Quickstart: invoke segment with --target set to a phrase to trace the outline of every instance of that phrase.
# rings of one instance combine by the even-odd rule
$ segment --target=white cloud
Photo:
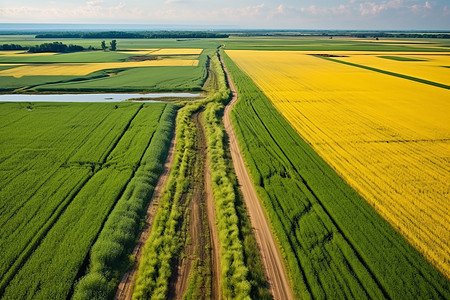
[[[423,5],[417,4],[413,4],[415,5],[410,6],[410,10],[414,13],[419,14],[426,14],[433,9],[432,5],[430,2],[426,1]]]
[[[369,2],[361,3],[360,6],[360,13],[362,16],[369,15],[374,15],[378,14],[383,11],[391,9],[396,9],[401,8],[403,4],[403,0],[393,0],[389,1],[384,1],[380,3],[373,2]]]
[[[118,17],[123,16],[125,4],[121,3],[114,6],[103,5],[103,0],[92,0],[84,2],[84,5],[71,8],[46,8],[26,6],[6,8],[2,8],[0,11],[0,16],[11,19],[19,18],[24,20],[31,19],[41,21],[65,21],[69,20],[90,19],[92,20],[97,19]]]

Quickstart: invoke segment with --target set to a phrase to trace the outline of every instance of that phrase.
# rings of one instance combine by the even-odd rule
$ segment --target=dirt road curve
[[[226,69],[221,56],[221,60],[230,89],[233,95],[232,99],[225,109],[224,118],[224,125],[230,140],[230,147],[233,163],[236,173],[244,198],[251,221],[252,226],[255,230],[255,236],[261,252],[264,267],[271,289],[272,294],[275,300],[279,299],[283,300],[294,299],[283,266],[281,256],[278,250],[262,207],[260,203],[255,189],[245,166],[232,126],[230,116],[231,109],[238,98],[236,90]]]
[[[155,216],[161,194],[169,175],[174,156],[175,142],[175,136],[172,140],[169,150],[168,156],[164,165],[163,171],[159,178],[156,186],[149,206],[147,211],[144,230],[141,234],[138,243],[134,249],[133,254],[136,260],[132,269],[123,276],[121,282],[120,282],[114,299],[127,300],[132,298],[132,286],[135,280],[136,275],[140,260],[143,248],[150,234],[153,220]]]

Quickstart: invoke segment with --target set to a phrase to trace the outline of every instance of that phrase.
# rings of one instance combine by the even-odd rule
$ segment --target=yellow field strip
[[[450,277],[450,184],[450,94],[448,90],[330,61],[293,51],[252,51],[230,50],[228,54],[253,80],[270,99],[278,109],[308,143],[396,229],[431,262],[448,277]]]
[[[35,56],[46,56],[58,54],[54,52],[30,53],[27,53],[29,52],[21,50],[19,51],[0,51],[0,56],[5,57],[14,57]]]
[[[119,53],[127,54],[138,55],[148,55],[153,54],[151,53],[159,49],[141,49],[139,50],[135,50],[123,51],[119,51]]]
[[[203,49],[191,48],[166,48],[164,49],[160,49],[155,51],[150,54],[155,55],[188,55],[190,54],[195,55],[202,54],[200,53],[204,50]]]
[[[412,55],[393,55],[389,54],[373,55],[351,55],[347,57],[334,57],[334,59],[358,64],[392,72],[432,81],[443,84],[450,85],[450,68],[446,68],[442,66],[450,66],[450,55],[424,55],[420,54]],[[419,59],[425,61],[399,61],[383,58],[378,56],[398,56],[408,58]]]
[[[331,51],[317,50],[312,51],[295,51],[299,54],[322,54],[343,55],[347,55],[351,56],[356,55],[366,55],[389,56],[405,56],[418,55],[439,56],[446,56],[450,55],[450,51],[442,52],[423,52],[417,51],[419,52],[389,51],[390,52],[382,51]]]
[[[61,63],[37,65],[26,65],[6,70],[0,71],[0,76],[13,76],[17,78],[24,76],[39,76],[46,75],[59,76],[57,75],[66,76],[70,76],[87,75],[93,72],[105,69],[127,68],[142,67],[171,66],[198,66],[198,60],[167,59],[163,60],[157,60],[134,62],[99,63]]]

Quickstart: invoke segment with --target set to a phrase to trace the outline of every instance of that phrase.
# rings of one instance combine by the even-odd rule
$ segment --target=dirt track
[[[260,203],[255,189],[248,173],[235,136],[232,126],[230,116],[230,112],[238,97],[236,90],[221,57],[221,61],[225,72],[228,84],[233,96],[232,99],[225,109],[224,118],[224,125],[230,140],[230,149],[234,167],[244,198],[258,245],[260,249],[265,272],[270,285],[272,294],[275,300],[280,299],[285,300],[290,299],[294,299],[288,281],[285,271],[283,267],[282,259],[273,237],[266,217],[262,207]]]
[[[207,289],[211,288],[211,299],[220,299],[219,293],[220,291],[220,271],[218,249],[218,235],[215,223],[215,215],[212,190],[210,180],[207,159],[207,145],[205,133],[201,119],[203,113],[195,113],[192,118],[197,130],[197,155],[192,177],[193,181],[192,199],[189,201],[188,210],[189,214],[188,221],[188,228],[190,241],[184,248],[184,254],[174,275],[169,283],[171,287],[168,296],[169,300],[173,299],[177,300],[182,299],[188,287],[188,283],[191,273],[199,270],[194,270],[195,266],[195,261],[198,260],[197,265],[205,267],[211,272],[207,274],[203,273],[203,276],[208,276],[211,280],[203,279],[200,299],[208,299]],[[211,244],[211,251],[208,251],[207,244]]]
[[[174,156],[175,142],[175,136],[172,140],[169,150],[168,156],[164,165],[164,169],[159,178],[156,186],[149,206],[147,210],[144,229],[140,236],[139,240],[133,252],[133,255],[136,259],[132,270],[124,274],[116,292],[115,299],[125,300],[132,298],[132,288],[140,261],[143,248],[150,234],[153,220],[155,216],[161,195],[161,193],[165,185],[169,175]]]

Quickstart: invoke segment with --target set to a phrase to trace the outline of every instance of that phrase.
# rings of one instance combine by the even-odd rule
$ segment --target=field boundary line
[[[364,69],[396,77],[429,85],[445,89],[450,89],[450,86],[432,81],[427,80],[411,76],[393,72],[387,71],[380,69],[368,66],[358,64],[339,60],[328,57],[326,57],[318,55],[312,55],[312,56],[339,63],[347,65]]]

